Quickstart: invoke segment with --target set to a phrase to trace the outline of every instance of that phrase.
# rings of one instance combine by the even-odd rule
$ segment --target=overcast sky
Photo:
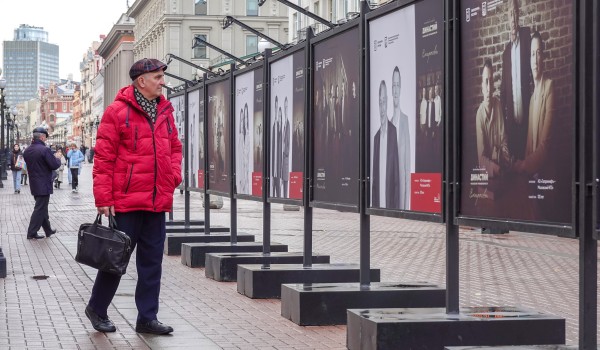
[[[79,64],[93,41],[98,41],[101,34],[107,34],[120,17],[127,9],[127,0],[24,0],[1,0],[0,5],[0,43],[14,40],[14,30],[22,24],[38,27],[43,27],[48,33],[48,42],[59,46],[59,78],[66,79],[71,72],[75,81],[80,81]],[[3,54],[0,54],[0,66],[3,70]],[[129,5],[133,4],[135,0],[129,0]]]

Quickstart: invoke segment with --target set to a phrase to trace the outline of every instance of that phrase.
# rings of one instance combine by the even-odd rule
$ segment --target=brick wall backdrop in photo
[[[540,32],[545,46],[544,75],[554,81],[556,136],[552,136],[559,145],[572,145],[575,113],[573,106],[574,100],[574,24],[574,0],[520,0],[520,26],[530,27],[532,33],[536,30]],[[475,138],[475,117],[477,109],[483,99],[481,88],[481,69],[486,57],[492,60],[494,71],[494,95],[499,98],[502,70],[502,54],[510,37],[508,0],[499,1],[494,13],[488,12],[486,17],[473,17],[468,25],[470,31],[462,33],[462,95],[462,112],[463,138]],[[558,152],[572,152],[574,149],[563,149]],[[460,22],[464,26],[464,10]],[[563,167],[570,164],[556,164]],[[527,72],[531,72],[527,66]]]

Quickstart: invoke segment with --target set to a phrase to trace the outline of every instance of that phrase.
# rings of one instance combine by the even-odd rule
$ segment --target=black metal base
[[[245,252],[261,252],[263,249],[263,244],[259,242],[238,242],[237,244],[225,243],[215,243],[185,243],[181,245],[181,263],[190,267],[205,267],[206,254],[211,253],[222,253]],[[277,243],[271,243],[270,250],[274,252],[287,252],[289,246]]]
[[[447,314],[445,308],[360,309],[350,309],[347,313],[347,346],[349,350],[388,349],[405,350],[414,349],[443,350],[445,346],[481,346],[565,344],[565,319],[550,315],[515,307],[473,307],[471,308],[461,308],[459,314]]]
[[[206,229],[205,226],[190,226],[186,227],[182,226],[171,226],[166,228],[167,234],[172,233],[204,233]],[[210,226],[210,233],[222,232],[221,233],[230,231],[229,227],[217,226]]]
[[[183,220],[174,220],[172,221],[166,221],[166,225],[167,227],[172,226],[183,226],[185,225],[185,221]],[[205,224],[205,221],[203,220],[190,220],[189,223],[189,225],[194,226],[200,226]]]
[[[297,283],[330,283],[359,282],[360,278],[360,269],[358,264],[317,264],[307,267],[300,265],[238,265],[237,280],[237,287],[238,293],[245,295],[251,298],[281,298],[282,284]],[[370,269],[371,280],[376,282],[380,281],[380,269]]]
[[[347,323],[347,309],[364,308],[394,308],[445,307],[446,289],[434,284],[422,282],[401,283],[381,282],[371,284],[367,286],[362,286],[358,283],[318,284],[283,284],[281,291],[281,315],[299,325],[341,325]]]
[[[468,347],[454,346],[449,346],[444,348],[447,350],[577,350],[580,348],[578,346],[570,345],[558,345],[533,345],[511,346],[489,346],[485,347],[475,346]],[[597,349],[600,349],[600,344],[598,344]]]
[[[0,278],[6,278],[7,274],[6,258],[5,257],[3,254],[1,247],[0,249]]]
[[[303,264],[303,253],[299,252],[273,252],[266,254],[262,253],[211,253],[206,256],[205,276],[212,279],[219,281],[229,282],[237,280],[237,266],[240,264]],[[324,255],[312,254],[312,263],[324,263],[326,264],[330,262],[330,256]]]
[[[224,234],[221,233],[217,234],[167,234],[164,247],[164,253],[167,255],[181,255],[181,245],[184,243],[203,243],[226,242],[230,242],[231,238],[231,234]],[[237,237],[238,242],[255,242],[255,236],[246,234],[238,234]]]

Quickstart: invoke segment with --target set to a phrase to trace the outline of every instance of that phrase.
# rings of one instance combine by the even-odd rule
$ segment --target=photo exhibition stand
[[[211,186],[210,181],[211,175],[205,176],[205,185],[206,193],[205,197],[209,198],[211,193],[230,197],[230,212],[231,228],[229,241],[221,242],[211,242],[185,243],[181,244],[181,263],[190,267],[205,267],[207,254],[212,253],[226,253],[259,252],[263,250],[263,244],[254,241],[254,236],[238,234],[237,229],[237,199],[233,193],[235,186],[235,176],[233,176],[235,167],[235,147],[229,147],[228,154],[229,169],[230,169],[228,180],[229,182],[227,191],[211,190]],[[233,84],[234,80],[235,64],[231,63],[229,72],[225,73],[222,77],[216,78],[209,85],[220,83],[229,80],[229,90],[225,92],[226,96],[226,103],[232,104],[235,88]],[[204,103],[204,109],[207,122],[205,123],[204,134],[208,137],[204,137],[207,154],[205,158],[205,169],[210,169],[208,140],[210,135],[208,131],[209,123],[208,121],[212,120],[209,108],[209,103]],[[223,131],[229,134],[229,140],[234,140],[235,134],[234,130],[235,120],[235,114],[230,107],[229,113],[226,117],[228,120],[229,129]],[[269,248],[273,251],[284,252],[288,252],[288,246],[283,244],[273,243]],[[210,100],[208,89],[209,84],[205,81],[204,96],[206,101]],[[243,236],[245,241],[240,240]],[[246,236],[251,238],[246,240]],[[205,211],[207,207],[205,202]]]
[[[301,264],[304,260],[304,253],[292,252],[275,250],[276,245],[271,245],[271,203],[268,199],[268,193],[266,189],[270,189],[270,177],[262,175],[262,186],[263,190],[260,199],[263,204],[263,240],[261,252],[251,251],[243,251],[228,253],[210,253],[206,255],[205,276],[214,280],[229,282],[238,280],[238,265],[245,264],[259,264],[266,266],[273,264]],[[262,101],[269,101],[270,85],[269,63],[272,53],[272,49],[266,49],[262,60]],[[262,174],[269,174],[269,147],[263,147],[263,154]],[[315,263],[330,263],[330,257],[326,255],[313,254],[311,258]],[[268,103],[262,103],[264,125],[269,125],[270,108]],[[262,145],[268,145],[270,127],[266,127],[262,137]],[[236,77],[249,71],[256,69],[250,65],[249,69],[236,73]],[[238,195],[238,197],[258,201],[257,197]]]
[[[176,113],[182,113],[183,119],[183,131],[184,135],[180,135],[185,137],[182,145],[184,158],[183,171],[183,179],[181,187],[185,195],[184,206],[184,221],[173,221],[173,211],[169,212],[169,219],[166,223],[166,236],[164,248],[164,254],[169,255],[181,255],[181,244],[189,242],[212,242],[227,241],[230,239],[229,234],[222,234],[229,232],[229,228],[218,226],[210,226],[209,210],[211,206],[205,206],[205,220],[190,220],[190,214],[191,208],[190,204],[189,163],[189,137],[184,136],[189,135],[188,90],[192,88],[194,92],[204,85],[204,80],[195,87],[191,86],[186,82],[184,91],[171,95],[167,96],[177,107]],[[253,235],[242,239],[254,240]],[[172,77],[183,80],[171,74]]]
[[[302,264],[286,263],[266,263],[261,265],[251,264],[238,264],[237,287],[239,293],[254,299],[281,298],[282,285],[289,283],[314,283],[321,282],[326,283],[359,282],[359,265],[342,263],[336,264],[322,263],[317,259],[312,250],[313,218],[312,208],[309,204],[309,194],[311,190],[311,171],[307,165],[312,149],[312,132],[311,119],[307,117],[312,101],[312,95],[304,92],[304,165],[303,198],[302,204],[304,208],[304,254]],[[306,41],[297,45],[304,47],[288,50],[294,52],[304,48],[304,67],[311,61],[310,51],[311,39],[313,35],[312,30],[308,27]],[[305,77],[304,91],[310,81],[310,69],[303,69]],[[273,202],[294,204],[285,199],[272,198],[268,199]],[[379,280],[379,270],[372,269],[371,278]],[[276,77],[270,77],[270,82]],[[275,89],[270,85],[268,89]]]
[[[451,122],[445,119],[446,151],[446,165],[445,204],[447,236],[447,283],[446,308],[356,309],[348,310],[347,345],[349,349],[451,349],[514,345],[518,348],[565,349],[565,319],[519,307],[459,307],[459,236],[456,216],[460,181],[457,164],[460,152],[460,138],[458,118]],[[592,60],[598,54],[596,41],[594,45],[577,45],[577,93],[578,118],[576,132],[577,148],[578,184],[573,199],[577,201],[575,232],[580,239],[580,349],[597,349],[597,242],[593,237],[596,226],[594,195],[597,188],[597,102],[591,108],[593,97],[583,91],[598,93],[597,85],[593,86],[592,79],[597,79],[597,63]],[[446,74],[445,90],[447,115],[460,116],[460,72],[459,68],[460,46],[460,1],[446,0],[445,8],[446,47],[450,48],[445,62]],[[591,1],[578,1],[574,11],[579,19],[577,31],[579,39],[583,40],[588,35],[592,35],[589,29],[593,25],[598,30],[597,17],[591,17],[598,5]],[[592,67],[596,75],[586,71],[586,67]],[[583,42],[592,42],[589,38]]]
[[[366,183],[366,168],[365,164],[367,157],[366,146],[368,142],[367,130],[368,122],[360,122],[360,202],[360,250],[359,281],[340,283],[318,283],[286,284],[282,285],[281,300],[282,316],[299,325],[339,325],[346,324],[347,309],[358,308],[411,307],[445,307],[445,289],[434,284],[423,282],[379,282],[379,278],[371,280],[377,270],[370,269],[370,216],[364,212],[367,206]],[[365,87],[367,80],[363,54],[360,59],[359,65],[360,69],[360,96],[367,96]],[[369,10],[363,1],[359,25],[359,41],[363,48],[365,41],[364,18]],[[368,115],[366,102],[367,98],[360,98],[360,121],[368,120],[362,116]]]

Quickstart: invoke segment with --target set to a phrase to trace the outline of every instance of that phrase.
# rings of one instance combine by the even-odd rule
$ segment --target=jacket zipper
[[[155,201],[157,193],[157,185],[156,187],[157,181],[157,157],[156,148],[155,133],[154,124],[150,116],[144,111],[143,113],[146,114],[146,118],[150,126],[151,130],[153,143],[154,159],[154,186],[152,198],[152,205],[154,210],[156,210]],[[168,109],[168,107],[164,107],[159,114],[157,113],[156,121],[160,115]],[[128,115],[125,121],[128,127]],[[167,122],[168,124],[168,119]]]
[[[138,127],[136,124],[134,135],[135,139],[134,137],[134,151],[138,150],[137,149],[138,132]]]
[[[152,134],[153,145],[154,157],[154,184],[152,197],[152,201],[153,209],[156,210],[155,201],[155,200],[157,193],[156,187],[157,181],[157,159],[156,148],[154,124],[153,124],[151,119],[147,117],[147,120],[150,126]]]

